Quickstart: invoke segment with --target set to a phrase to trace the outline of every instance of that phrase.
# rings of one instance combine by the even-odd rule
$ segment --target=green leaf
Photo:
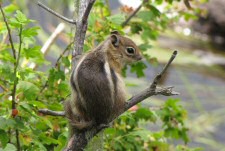
[[[9,50],[5,49],[6,50],[1,50],[0,57],[1,60],[4,61],[8,62],[8,61],[12,63],[16,62],[12,55],[13,54],[10,54]]]
[[[151,111],[147,108],[140,108],[136,111],[135,115],[139,120],[139,118],[141,119],[148,120],[152,120],[150,121],[155,122],[157,119],[156,115]]]
[[[63,132],[65,133],[60,134],[58,138],[59,144],[60,145],[57,145],[54,149],[54,151],[62,151],[64,148],[67,142],[68,138],[67,137],[69,136],[65,135],[68,133]]]
[[[49,145],[54,144],[58,144],[58,140],[57,140],[45,135],[42,133],[39,137],[42,141],[43,143]]]
[[[9,21],[10,26],[11,24],[11,29],[12,27],[16,28],[20,28],[21,27],[21,23],[15,18],[10,18]]]
[[[154,16],[153,12],[149,11],[141,11],[136,15],[144,21],[147,22],[153,20],[155,18],[155,14]]]
[[[142,62],[137,62],[139,63],[132,64],[131,67],[131,71],[132,73],[136,73],[137,77],[143,77],[145,75],[143,70],[147,68],[147,66]]]
[[[138,46],[141,51],[145,51],[153,47],[151,46],[153,45],[146,44],[148,43],[144,43]]]
[[[25,56],[27,59],[31,58],[35,58],[40,56],[41,54],[41,47],[39,46],[35,46],[33,47],[25,48],[24,51]]]
[[[23,30],[22,35],[24,37],[32,37],[37,36],[38,32],[38,30],[41,28],[37,27],[31,27],[27,29],[25,29]]]
[[[70,61],[68,57],[62,57],[62,61],[66,67],[70,67]]]
[[[5,151],[17,151],[17,148],[12,144],[8,143],[4,149],[2,150]]]
[[[28,59],[32,58],[31,62],[32,61],[33,61],[38,64],[42,64],[45,60],[42,52],[41,51],[41,47],[36,45],[36,46],[23,49],[23,55]]]
[[[11,128],[15,128],[16,124],[15,120],[11,119],[7,119],[6,121],[7,123],[7,127]]]
[[[144,140],[144,141],[148,141],[151,134],[152,133],[148,130],[138,130],[134,131],[128,134],[131,135],[142,137],[140,138]]]
[[[108,128],[104,130],[104,134],[105,133],[108,135],[114,135],[116,133],[116,129],[114,128]]]
[[[46,108],[46,105],[43,103],[39,101],[29,101],[29,104],[35,107],[40,108]]]
[[[0,129],[0,140],[3,147],[5,147],[7,143],[9,140],[9,138],[7,132],[5,132],[5,131]]]
[[[4,11],[8,13],[11,13],[19,9],[18,6],[14,5],[16,4],[11,3],[11,4],[5,7],[4,6]]]
[[[29,21],[26,16],[27,15],[24,15],[21,11],[17,10],[15,16],[17,21],[21,24],[25,24],[29,22]]]
[[[1,125],[0,123],[0,129],[5,129],[7,125],[7,120],[5,118],[1,117],[0,116],[0,121]]]
[[[161,12],[154,6],[149,3],[146,3],[144,6],[150,11],[153,13],[154,14],[152,14],[154,18],[159,17],[161,14]]]
[[[10,64],[5,64],[1,65],[0,63],[0,71],[2,78],[4,78],[6,80],[10,81],[14,81],[15,77],[13,71],[12,66],[8,65]]]
[[[139,33],[143,30],[142,27],[141,23],[139,22],[132,22],[130,23],[131,25],[131,32],[134,33]]]
[[[108,20],[108,21],[114,24],[121,25],[125,20],[125,16],[122,14],[115,14],[117,15],[113,15],[105,18]]]
[[[61,97],[64,98],[69,94],[70,94],[70,89],[68,83],[68,82],[63,81],[61,82],[60,82],[58,86],[59,92]]]
[[[98,19],[97,16],[93,13],[91,13],[88,18],[88,21],[89,27],[93,27],[94,26],[97,19]]]
[[[26,99],[28,100],[32,100],[36,99],[37,95],[39,91],[39,88],[35,85],[32,83],[25,81],[19,81],[18,86],[18,92],[22,92]]]
[[[157,40],[156,39],[158,35],[158,32],[155,30],[150,29],[149,27],[144,27],[146,28],[142,28],[144,29],[142,33],[141,38],[146,42],[148,42],[149,39]]]

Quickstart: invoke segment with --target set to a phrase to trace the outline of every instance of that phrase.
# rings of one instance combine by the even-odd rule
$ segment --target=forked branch
[[[180,93],[173,91],[173,87],[169,86],[170,87],[157,87],[158,83],[161,79],[163,75],[171,64],[172,62],[175,58],[177,54],[177,51],[174,51],[171,57],[160,73],[156,76],[150,86],[146,89],[137,94],[128,100],[126,105],[124,109],[121,113],[119,113],[117,117],[116,117],[110,122],[108,124],[115,120],[117,118],[122,114],[135,105],[141,102],[147,98],[156,95],[161,95],[168,96],[177,95]],[[76,133],[76,135],[72,136],[69,142],[65,151],[70,151],[68,150],[74,151],[78,151],[83,149],[87,144],[89,140],[85,137],[86,132],[78,132],[80,133]],[[65,112],[61,111],[59,112],[53,111],[46,109],[40,109],[39,112],[46,115],[59,116],[65,116]],[[101,130],[105,129],[108,126],[104,126],[100,125],[100,126],[95,127],[93,133],[92,137],[93,137],[98,134]]]

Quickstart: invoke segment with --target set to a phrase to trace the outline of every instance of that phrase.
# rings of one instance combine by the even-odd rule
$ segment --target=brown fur
[[[66,102],[65,107],[66,115],[70,122],[70,125],[76,129],[82,130],[84,129],[88,129],[96,125],[105,124],[109,122],[118,114],[124,109],[125,101],[126,97],[125,88],[123,81],[121,77],[121,69],[125,64],[137,61],[141,59],[140,51],[133,41],[126,37],[122,36],[117,32],[113,32],[111,36],[89,53],[82,58],[75,69],[72,71],[71,77],[72,97],[70,101]],[[126,51],[129,46],[135,49],[135,53],[131,54]]]

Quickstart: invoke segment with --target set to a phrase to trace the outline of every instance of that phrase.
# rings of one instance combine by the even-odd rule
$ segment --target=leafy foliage
[[[47,72],[37,70],[48,64],[41,50],[41,46],[38,45],[36,41],[40,29],[35,21],[28,18],[13,3],[3,8],[13,39],[13,44],[15,48],[15,53],[7,39],[9,35],[7,29],[6,25],[1,15],[0,28],[0,75],[0,150],[9,151],[18,150],[18,140],[20,143],[21,150],[62,150],[67,140],[67,133],[68,131],[66,118],[56,117],[44,116],[36,111],[41,108],[47,108],[53,110],[63,110],[63,102],[71,92],[68,84],[70,65],[70,56],[66,55],[59,58],[54,67],[50,68]],[[187,134],[188,128],[185,127],[184,121],[187,115],[185,110],[179,105],[177,100],[170,99],[166,102],[160,110],[155,111],[140,107],[137,110],[128,112],[123,115],[114,123],[114,127],[106,129],[104,133],[104,148],[107,150],[169,150],[172,146],[167,142],[172,139],[181,139],[186,145],[189,140]],[[147,61],[151,63],[156,58],[152,58],[144,53],[147,49],[151,48],[150,40],[155,40],[158,36],[160,31],[162,31],[179,16],[169,18],[167,13],[162,12],[156,7],[159,5],[164,5],[166,11],[172,8],[173,0],[159,0],[146,2],[138,14],[124,27],[122,25],[130,13],[123,12],[112,15],[109,8],[104,0],[97,0],[93,10],[89,17],[88,35],[86,40],[84,50],[89,50],[97,43],[101,42],[111,30],[119,30],[122,34],[125,28],[130,27],[130,36],[135,36],[140,35],[141,39],[139,44]],[[144,76],[143,70],[147,67],[145,62],[140,62],[131,66],[131,72],[136,73],[138,77]],[[163,128],[158,131],[149,131],[149,127],[143,126],[142,122],[147,123],[151,122],[155,123],[160,122]],[[178,150],[192,150],[185,146],[180,145],[175,148]],[[190,13],[180,13],[188,18],[191,17]],[[16,108],[11,108],[14,101]],[[12,97],[15,91],[15,98]]]
[[[159,150],[169,150],[174,147],[168,144],[168,141],[175,139],[181,139],[186,145],[189,140],[187,133],[187,127],[185,127],[184,120],[187,117],[186,112],[181,105],[178,104],[179,100],[170,99],[158,110],[152,110],[148,108],[144,108],[140,106],[137,110],[128,112],[120,117],[116,123],[115,122],[113,128],[109,128],[105,130],[105,149],[108,150],[152,150],[150,151]],[[150,122],[157,123],[161,123],[162,129],[155,131],[156,130],[149,131],[150,128],[146,124]],[[191,150],[191,149],[185,147],[185,146],[180,145],[176,147],[182,149],[187,150]],[[198,148],[192,149],[193,150],[198,150]]]

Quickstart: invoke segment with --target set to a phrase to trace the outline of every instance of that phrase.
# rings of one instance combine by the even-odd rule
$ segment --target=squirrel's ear
[[[119,45],[119,36],[115,34],[112,34],[111,37],[111,41],[114,47],[118,47]]]
[[[120,33],[116,30],[112,31],[111,30],[111,34],[120,35]]]

